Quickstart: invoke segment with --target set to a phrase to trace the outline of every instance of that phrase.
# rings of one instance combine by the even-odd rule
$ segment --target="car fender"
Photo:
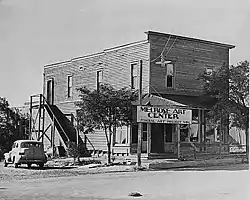
[[[11,161],[10,152],[6,153],[4,153],[4,159],[8,162],[10,162]]]

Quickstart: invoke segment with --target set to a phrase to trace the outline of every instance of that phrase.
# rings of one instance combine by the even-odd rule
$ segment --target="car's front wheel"
[[[44,163],[39,163],[38,165],[40,169],[43,169],[44,165]]]
[[[7,163],[6,159],[4,159],[4,167],[7,167],[8,165],[8,161]]]

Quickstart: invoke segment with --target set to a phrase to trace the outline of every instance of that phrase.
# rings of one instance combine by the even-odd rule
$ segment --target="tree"
[[[107,144],[108,154],[108,163],[111,163],[111,138],[112,134],[115,134],[115,128],[118,126],[127,125],[131,123],[132,119],[132,101],[136,100],[138,94],[126,88],[124,88],[117,90],[111,86],[107,84],[103,84],[99,86],[99,90],[95,90],[91,91],[85,87],[79,88],[81,101],[76,104],[80,107],[78,114],[79,125],[85,129],[85,132],[91,132],[95,129],[103,129],[105,134]]]
[[[217,70],[215,70],[211,75],[203,74],[201,76],[205,82],[204,89],[205,93],[211,96],[216,97],[217,103],[213,107],[210,112],[210,116],[216,121],[220,120],[222,124],[227,123],[221,119],[229,119],[225,116],[230,116],[229,118],[232,126],[245,130],[246,137],[246,141],[247,161],[249,154],[249,100],[248,102],[249,94],[249,61],[239,62],[236,66],[231,65],[231,66],[224,65]]]
[[[14,109],[9,107],[9,105],[8,101],[4,98],[0,98],[0,151],[5,152],[10,150],[12,145],[15,140],[20,139],[26,139],[25,130],[28,130],[28,116],[26,116],[20,113],[18,109]]]

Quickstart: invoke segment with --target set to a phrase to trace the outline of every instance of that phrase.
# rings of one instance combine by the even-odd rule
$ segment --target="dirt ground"
[[[53,177],[61,177],[76,176],[90,174],[105,173],[126,172],[130,171],[134,171],[134,167],[132,166],[120,165],[116,166],[102,167],[89,168],[88,166],[93,167],[95,166],[95,164],[91,165],[81,166],[45,166],[44,169],[39,169],[36,165],[32,165],[32,166],[29,170],[26,165],[21,165],[20,167],[16,168],[15,169],[13,165],[9,165],[8,167],[3,167],[3,163],[0,163],[0,183],[3,182],[8,182],[14,180],[35,179],[39,179]]]
[[[169,199],[174,200],[231,200],[248,200],[250,196],[249,184],[250,176],[249,171],[219,171],[146,171],[119,173],[91,174],[66,177],[54,177],[38,179],[20,180],[16,180],[0,182],[0,200],[10,200],[14,199],[23,200],[32,200],[30,199],[43,200],[47,199],[54,200],[69,199],[78,200],[91,199],[95,200],[104,199],[133,199],[135,198],[128,195],[132,192],[138,192],[143,195],[135,199],[139,199],[165,200]],[[16,169],[20,172],[26,169]]]
[[[0,183],[9,182],[13,180],[36,179],[40,179],[52,177],[64,177],[84,175],[91,174],[110,173],[125,172],[133,172],[137,171],[135,165],[125,165],[103,166],[99,160],[95,160],[84,164],[89,164],[89,165],[76,166],[72,165],[72,160],[68,159],[58,159],[60,160],[48,161],[43,169],[39,169],[36,165],[32,165],[32,169],[28,169],[26,165],[22,165],[18,168],[14,168],[14,166],[10,165],[7,167],[3,167],[3,163],[0,161]],[[180,168],[168,169],[168,171],[196,171],[217,170],[228,170],[232,171],[237,170],[249,170],[249,164],[238,164],[211,166],[195,168],[188,167],[184,168]],[[91,165],[90,163],[95,163]]]

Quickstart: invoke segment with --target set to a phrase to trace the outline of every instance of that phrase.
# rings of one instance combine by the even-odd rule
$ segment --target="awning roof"
[[[214,105],[215,101],[215,99],[210,97],[204,96],[191,96],[177,95],[161,94],[161,96],[160,96],[153,94],[146,94],[142,99],[142,105],[155,106],[162,106],[181,107],[197,108],[204,109],[209,109]],[[139,105],[139,101],[135,101],[134,103],[133,101],[133,105]]]

